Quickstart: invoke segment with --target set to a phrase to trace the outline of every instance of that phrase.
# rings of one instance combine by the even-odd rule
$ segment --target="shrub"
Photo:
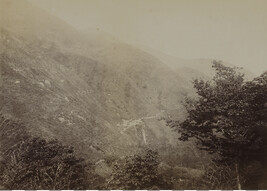
[[[61,190],[62,189],[86,189],[87,183],[87,177],[86,166],[83,159],[75,157],[73,148],[61,145],[58,141],[48,141],[38,138],[31,138],[20,142],[9,149],[4,153],[1,180],[5,189],[45,189]]]
[[[147,150],[144,154],[135,155],[131,156],[128,156],[121,160],[115,162],[113,166],[113,172],[110,179],[108,181],[108,186],[107,184],[108,189],[132,190],[141,189],[158,189],[166,186],[158,171],[159,163],[159,158],[157,152],[151,150]]]

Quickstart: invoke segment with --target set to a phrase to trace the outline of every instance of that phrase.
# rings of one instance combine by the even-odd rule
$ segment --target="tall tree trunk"
[[[239,166],[237,162],[235,165],[236,176],[237,186],[238,190],[241,190],[242,189],[241,186],[239,172]]]

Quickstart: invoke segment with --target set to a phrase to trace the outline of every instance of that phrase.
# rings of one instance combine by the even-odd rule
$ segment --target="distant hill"
[[[215,72],[212,68],[212,61],[215,59],[184,59],[173,56],[156,50],[152,48],[138,45],[136,45],[136,46],[145,51],[151,54],[162,61],[163,62],[169,67],[173,69],[180,74],[184,76],[183,77],[191,79],[192,78],[205,78],[207,79],[212,77],[215,73]],[[249,71],[244,68],[240,68],[240,72],[245,74],[245,78],[247,79],[251,79],[255,77],[255,76],[256,75]],[[223,64],[230,67],[234,67],[236,66],[232,64],[224,61],[222,61]]]

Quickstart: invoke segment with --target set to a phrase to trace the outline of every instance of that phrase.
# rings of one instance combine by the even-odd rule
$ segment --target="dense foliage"
[[[211,153],[218,154],[216,160],[222,164],[234,164],[238,175],[237,180],[239,183],[239,178],[240,168],[256,160],[261,162],[263,165],[266,160],[266,124],[267,82],[267,74],[266,72],[259,77],[251,81],[245,81],[243,74],[237,72],[236,68],[227,67],[219,62],[214,61],[213,64],[216,74],[213,79],[209,81],[199,80],[194,80],[194,87],[198,95],[198,100],[187,99],[185,105],[188,112],[188,118],[183,122],[179,124],[175,123],[171,125],[177,128],[181,134],[180,140],[186,141],[192,138],[196,139],[198,147]]]
[[[4,153],[3,165],[2,166],[1,181],[5,189],[51,189],[55,190],[68,189],[86,189],[87,183],[87,177],[86,166],[83,160],[76,157],[75,158],[74,151],[71,147],[62,146],[58,141],[48,141],[38,138],[30,138],[15,145]]]

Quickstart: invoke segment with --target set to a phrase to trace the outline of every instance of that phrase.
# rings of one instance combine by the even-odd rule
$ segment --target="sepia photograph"
[[[0,190],[267,190],[267,0],[0,0]]]

